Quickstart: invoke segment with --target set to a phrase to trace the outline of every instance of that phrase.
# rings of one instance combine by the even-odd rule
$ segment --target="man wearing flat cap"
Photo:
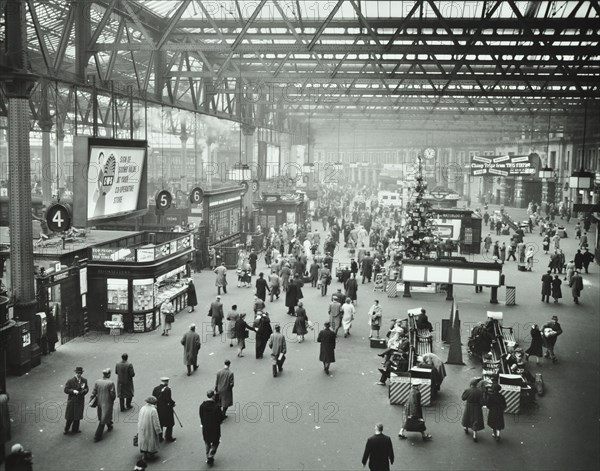
[[[169,377],[161,377],[161,384],[153,389],[152,395],[157,399],[157,408],[161,429],[166,427],[165,436],[165,440],[168,442],[173,442],[177,440],[173,436],[173,428],[175,424],[174,413],[175,402],[172,398],[172,392],[169,386]]]
[[[66,423],[64,431],[65,435],[69,433],[72,425],[72,430],[75,434],[80,432],[79,426],[83,417],[85,402],[85,395],[89,392],[88,381],[82,375],[84,371],[82,367],[77,367],[75,370],[75,376],[67,381],[64,388],[64,392],[68,395],[66,411],[65,415]]]
[[[89,401],[96,399],[97,401],[97,412],[99,423],[94,438],[94,442],[101,441],[105,425],[110,432],[113,428],[113,407],[116,396],[116,388],[114,382],[110,379],[111,373],[110,368],[107,368],[102,371],[103,378],[96,381]]]

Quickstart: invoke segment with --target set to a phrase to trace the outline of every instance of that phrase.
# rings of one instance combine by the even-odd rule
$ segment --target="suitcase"
[[[375,339],[371,338],[370,341],[370,348],[374,348],[385,349],[387,346],[386,340],[384,339]]]

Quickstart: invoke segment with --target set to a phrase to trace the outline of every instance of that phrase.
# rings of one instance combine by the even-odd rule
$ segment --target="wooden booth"
[[[450,239],[460,250],[460,254],[477,254],[481,253],[481,240],[482,218],[480,215],[468,209],[442,208],[433,208],[438,234],[443,240]]]
[[[120,321],[127,332],[146,332],[158,328],[161,323],[160,308],[164,301],[171,300],[177,313],[186,306],[187,285],[183,279],[189,277],[189,265],[192,259],[193,245],[193,235],[189,233],[163,232],[153,233],[143,232],[121,238],[110,243],[92,248],[88,264],[89,294],[88,306],[90,329],[103,330],[105,321]]]
[[[254,203],[259,209],[259,222],[262,228],[268,229],[281,227],[284,223],[300,223],[306,219],[306,206],[304,197],[304,193],[288,194],[263,193],[261,200]]]

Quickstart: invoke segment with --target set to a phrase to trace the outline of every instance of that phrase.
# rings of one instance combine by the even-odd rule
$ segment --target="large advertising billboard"
[[[73,158],[74,172],[73,191],[76,196],[73,202],[73,226],[82,227],[143,215],[148,210],[147,191],[147,142],[142,140],[123,140],[77,136],[73,140]]]
[[[540,158],[535,155],[515,156],[495,156],[491,157],[477,156],[473,156],[470,165],[471,175],[487,175],[512,176],[535,175],[539,165]]]
[[[88,172],[88,220],[93,220],[116,216],[138,209],[138,203],[146,150],[138,148],[129,148],[96,146],[90,145],[90,158]]]

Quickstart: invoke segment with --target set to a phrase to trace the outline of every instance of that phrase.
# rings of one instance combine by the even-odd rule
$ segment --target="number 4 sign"
[[[50,206],[46,213],[46,222],[50,230],[54,232],[63,232],[68,230],[71,226],[71,213],[70,208],[66,205],[57,203]]]

